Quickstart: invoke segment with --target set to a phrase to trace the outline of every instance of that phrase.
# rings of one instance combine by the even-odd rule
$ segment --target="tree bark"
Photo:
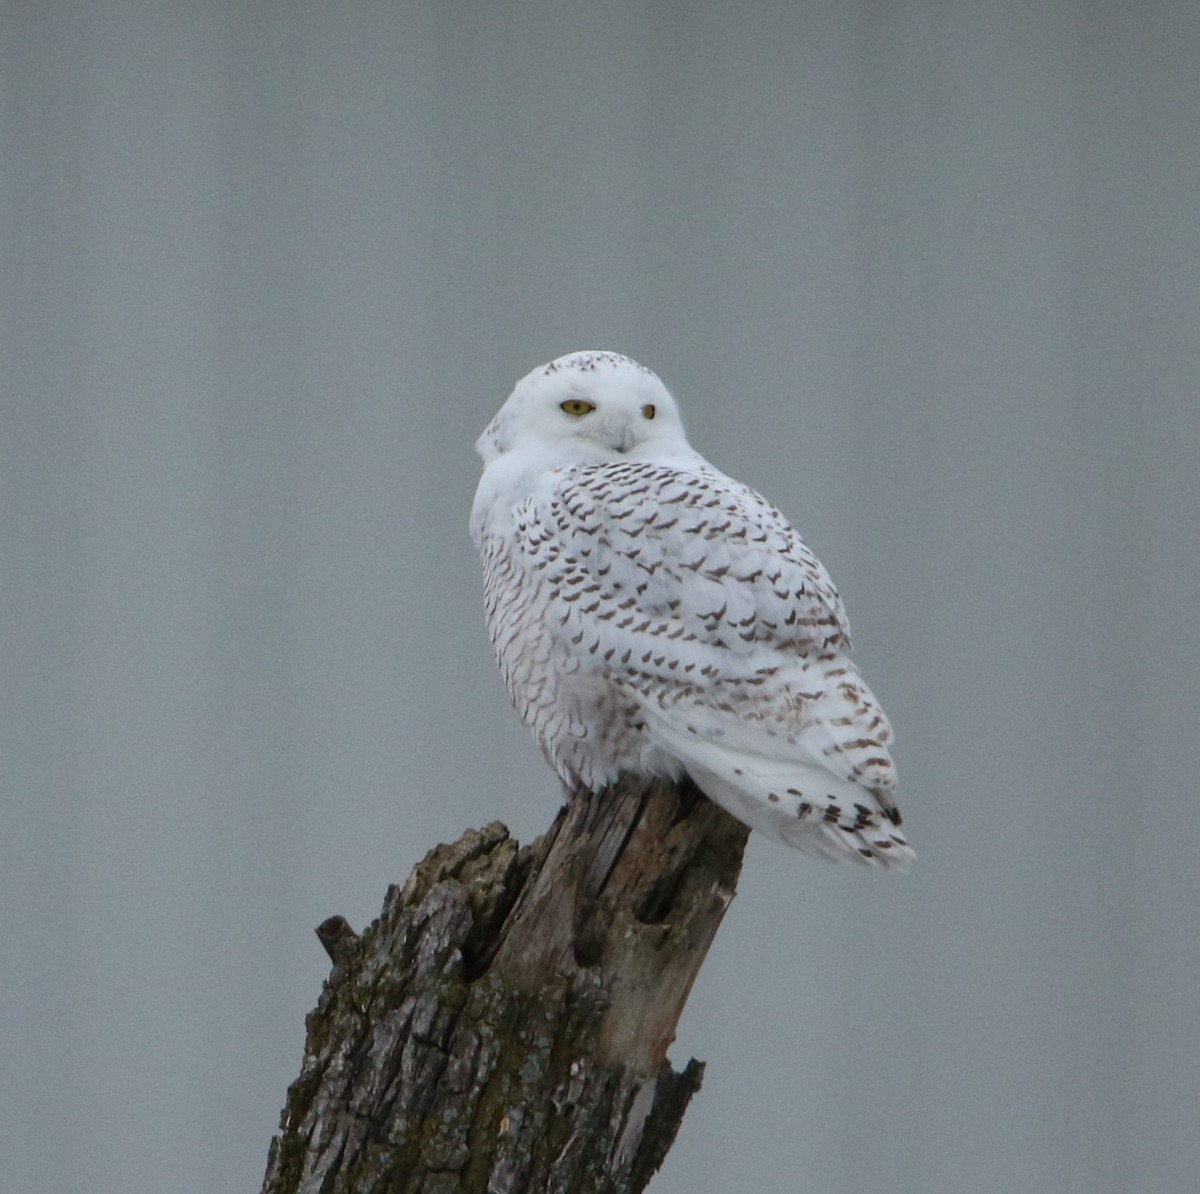
[[[402,887],[389,887],[381,917],[360,937],[338,916],[317,930],[335,965],[311,1015],[302,1072],[289,1091],[279,1134],[271,1143],[264,1194],[639,1194],[663,1161],[704,1070],[694,1059],[678,1073],[665,1060],[684,1002],[735,889],[748,830],[691,786],[625,778],[600,794],[577,790],[547,833],[522,850],[499,822],[430,851]]]

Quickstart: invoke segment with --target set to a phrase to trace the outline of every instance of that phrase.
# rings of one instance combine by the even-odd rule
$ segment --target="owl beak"
[[[580,434],[605,448],[623,454],[635,446],[638,441],[635,429],[631,420],[618,416],[612,416],[602,420],[588,421],[585,427],[580,429]]]
[[[636,437],[631,423],[627,420],[621,420],[611,423],[606,429],[607,433],[605,443],[614,450],[620,453],[628,452],[636,443]]]

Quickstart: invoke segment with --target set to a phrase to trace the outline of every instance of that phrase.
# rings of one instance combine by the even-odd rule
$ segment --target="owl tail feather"
[[[853,860],[861,864],[905,871],[916,857],[891,815],[870,790],[838,778],[820,768],[794,760],[783,760],[727,750],[713,741],[681,733],[658,722],[659,735],[669,738],[671,751],[704,794],[751,828],[804,852],[831,860]]]

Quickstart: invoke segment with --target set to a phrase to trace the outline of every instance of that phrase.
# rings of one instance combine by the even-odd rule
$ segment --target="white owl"
[[[752,828],[812,854],[904,868],[914,856],[899,828],[889,722],[849,657],[849,631],[842,603],[826,571],[778,510],[749,488],[718,471],[689,445],[675,401],[654,372],[617,353],[592,351],[563,356],[524,377],[476,443],[485,464],[471,513],[471,531],[483,561],[487,623],[505,685],[563,782],[599,790],[624,771],[676,779],[688,774],[704,793]]]

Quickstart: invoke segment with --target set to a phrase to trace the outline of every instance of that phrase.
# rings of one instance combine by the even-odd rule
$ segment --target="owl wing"
[[[887,749],[892,729],[848,656],[849,632],[843,606],[827,572],[779,512],[751,489],[706,466],[685,469],[659,464],[622,462],[555,469],[549,487],[519,511],[520,538],[529,567],[543,575],[544,616],[574,668],[599,675],[643,719],[656,746],[682,766],[708,795],[753,827],[810,853],[902,866],[911,857],[892,797],[895,770]]]

